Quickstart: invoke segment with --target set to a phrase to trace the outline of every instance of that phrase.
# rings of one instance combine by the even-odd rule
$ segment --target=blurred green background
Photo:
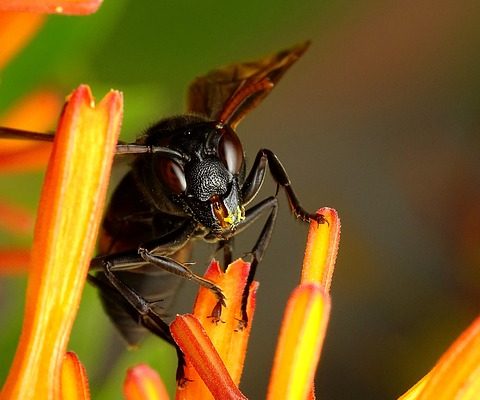
[[[0,114],[16,100],[40,86],[55,87],[65,95],[81,83],[89,83],[98,98],[112,87],[125,93],[125,118],[122,138],[129,140],[158,118],[182,112],[187,84],[196,76],[222,64],[254,59],[310,38],[313,46],[258,109],[241,124],[238,130],[251,161],[260,147],[271,148],[284,163],[303,205],[311,211],[323,206],[336,207],[342,219],[342,237],[332,290],[333,309],[316,381],[316,392],[323,399],[395,399],[424,375],[447,347],[477,315],[480,296],[480,4],[477,0],[335,1],[269,1],[219,2],[106,0],[98,13],[87,17],[52,16],[36,38],[0,75]],[[264,398],[284,302],[298,279],[307,228],[293,220],[281,195],[281,212],[271,245],[257,276],[262,285],[241,389],[251,399]],[[125,367],[144,360],[157,368],[172,383],[175,360],[173,352],[153,337],[137,352],[127,352],[102,311],[94,289],[87,287],[70,346],[86,365],[94,399],[119,399]],[[0,373],[2,382],[12,358],[21,326],[25,281],[21,276],[0,278]],[[41,183],[42,174],[25,174],[0,178],[0,197],[35,208]],[[244,254],[255,240],[260,224],[238,242],[238,255]],[[1,245],[28,244],[31,239],[0,234]],[[206,265],[208,257],[199,252],[195,258],[200,266]],[[276,188],[268,183],[261,195],[270,195]],[[189,302],[192,294],[181,294]]]

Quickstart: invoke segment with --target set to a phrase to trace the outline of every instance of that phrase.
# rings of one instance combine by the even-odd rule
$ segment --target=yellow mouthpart
[[[229,213],[228,216],[224,218],[224,222],[225,222],[230,225],[233,226],[237,224],[245,219],[245,212],[243,207],[237,206],[237,207],[233,213]]]
[[[245,219],[245,211],[243,207],[237,206],[233,212],[229,212],[223,201],[217,195],[213,195],[210,199],[212,206],[213,211],[222,228],[227,229],[231,228],[235,226],[240,222]]]

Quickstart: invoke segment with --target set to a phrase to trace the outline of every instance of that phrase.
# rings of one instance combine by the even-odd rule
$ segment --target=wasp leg
[[[263,183],[267,166],[268,164],[272,176],[275,182],[285,190],[290,208],[295,217],[306,222],[314,219],[318,224],[327,222],[322,215],[307,212],[301,205],[292,187],[285,169],[275,154],[270,149],[261,149],[257,154],[253,166],[242,187],[242,194],[245,204],[248,204],[258,193]]]
[[[212,291],[216,295],[218,302],[217,306],[225,306],[225,298],[221,289],[212,282],[198,275],[197,275],[186,266],[166,256],[162,256],[156,255],[152,252],[140,246],[138,253],[142,259],[150,264],[160,267],[166,271],[182,277],[186,279],[191,280]]]
[[[217,247],[216,252],[217,252],[221,250],[223,251],[223,259],[224,257],[223,268],[225,269],[230,265],[233,259],[233,244],[234,240],[233,237],[229,238],[230,239],[220,241]]]
[[[262,153],[261,149],[257,154],[253,164],[250,171],[243,184],[241,189],[242,193],[242,198],[244,202],[244,205],[248,205],[256,196],[260,190],[264,182],[267,165],[267,157]]]
[[[267,211],[277,207],[278,202],[276,198],[272,196],[265,199],[260,202],[246,211],[245,219],[238,224],[232,236],[225,240],[220,241],[217,247],[216,251],[224,250],[224,263],[225,269],[232,261],[232,254],[234,237],[249,227],[261,217]],[[268,245],[271,235],[271,231],[261,255],[260,252],[255,250],[258,246],[257,246],[249,253],[253,256],[258,255],[256,258],[259,263],[265,249]]]
[[[176,229],[160,237],[146,243],[145,247],[159,254],[172,254],[181,249],[188,243],[196,227],[190,221],[186,221]],[[103,271],[105,262],[111,262],[113,270],[128,270],[137,268],[141,265],[146,263],[139,255],[137,250],[130,250],[114,253],[108,253],[104,255],[100,255],[92,259],[90,266],[90,271]]]
[[[123,307],[127,308],[130,316],[156,334],[170,343],[176,345],[170,334],[168,325],[153,309],[152,302],[148,302],[131,288],[125,284],[111,272],[111,266],[105,267],[105,275],[111,285],[104,281],[93,275],[88,275],[87,278],[89,282],[111,298],[121,303]],[[150,321],[154,321],[156,325],[152,325]]]
[[[91,261],[91,270],[98,269],[101,265],[108,280],[114,285],[111,276],[114,276],[117,281],[121,282],[113,273],[115,271],[128,270],[132,270],[146,264],[151,264],[159,267],[168,272],[195,282],[213,292],[217,298],[217,303],[212,314],[215,319],[220,318],[222,307],[226,307],[225,298],[221,289],[212,282],[196,274],[185,265],[167,256],[156,255],[153,251],[148,250],[144,247],[140,247],[137,253],[130,252],[97,257]],[[137,301],[138,294],[122,282],[122,291],[118,287],[117,289],[130,303],[129,296],[133,295],[133,301]],[[157,249],[160,247],[153,247]]]
[[[250,286],[254,279],[257,267],[261,261],[270,241],[275,223],[278,209],[278,201],[276,197],[268,197],[248,210],[247,209],[245,220],[238,226],[237,233],[248,227],[267,211],[270,211],[269,215],[257,240],[251,252],[252,258],[250,269],[242,295],[241,310],[242,315],[239,326],[239,330],[244,328],[248,325],[247,304],[250,291]]]
[[[154,302],[150,302],[145,299],[134,290],[117,277],[112,271],[112,264],[107,261],[104,265],[104,274],[111,286],[105,282],[92,275],[88,275],[89,282],[114,298],[118,298],[119,302],[126,302],[129,310],[131,317],[136,320],[151,332],[167,341],[175,347],[177,354],[178,362],[176,376],[177,382],[182,382],[186,379],[184,375],[185,359],[183,354],[173,339],[169,330],[169,326],[154,309]],[[134,265],[132,261],[131,265]]]
[[[108,263],[110,270],[116,271],[127,270],[131,270],[139,267],[143,265],[148,264],[135,252],[130,252],[115,253],[107,255],[102,256],[98,256],[92,259],[90,266],[90,272],[105,271],[105,267]]]
[[[176,232],[172,235],[166,235],[161,241],[157,240],[150,242],[144,247],[140,247],[136,253],[132,251],[97,257],[93,259],[90,266],[90,270],[105,269],[106,264],[110,266],[110,271],[131,270],[146,264],[151,264],[159,267],[166,271],[197,283],[202,286],[212,291],[216,296],[218,301],[211,316],[219,319],[222,309],[225,305],[225,298],[221,289],[209,280],[197,275],[185,265],[167,256],[157,254],[168,249],[172,249],[174,246],[179,249],[187,242],[195,226],[187,226],[184,232]]]

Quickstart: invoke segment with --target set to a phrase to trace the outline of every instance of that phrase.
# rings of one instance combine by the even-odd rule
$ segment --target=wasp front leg
[[[88,275],[89,282],[98,288],[109,300],[114,301],[116,305],[122,305],[132,318],[157,336],[165,340],[176,348],[178,362],[176,376],[177,382],[181,383],[186,379],[184,375],[185,359],[183,354],[171,335],[168,324],[162,318],[154,309],[155,303],[147,300],[116,276],[112,271],[112,266],[109,261],[104,261],[103,270],[104,276],[108,279],[106,281],[93,275]],[[129,261],[132,268],[138,264],[133,260]],[[127,263],[127,258],[123,260]]]
[[[182,277],[186,279],[191,280],[213,292],[217,298],[217,304],[215,307],[215,311],[212,312],[212,317],[219,313],[218,317],[220,316],[221,308],[226,306],[225,297],[221,289],[215,284],[209,280],[196,274],[188,267],[168,257],[155,255],[155,252],[142,247],[139,247],[138,253],[142,259],[150,264],[157,266],[171,273]]]
[[[91,268],[98,269],[98,265],[102,266],[105,277],[138,312],[142,316],[146,307],[150,307],[149,303],[131,288],[114,275],[114,271],[127,271],[134,270],[144,265],[149,264],[156,266],[167,272],[195,282],[200,285],[212,291],[217,298],[218,302],[213,313],[220,315],[221,308],[225,306],[225,298],[221,289],[212,282],[196,274],[187,266],[167,256],[156,255],[154,250],[150,250],[146,247],[140,247],[136,253],[134,252],[98,257],[93,260]],[[148,313],[152,312],[149,308]]]
[[[261,149],[257,154],[253,166],[242,187],[242,197],[245,204],[250,203],[257,195],[263,183],[268,165],[272,176],[279,187],[282,187],[285,191],[290,208],[295,217],[305,222],[313,220],[320,224],[328,221],[320,214],[309,213],[302,207],[292,187],[286,171],[274,153],[267,149]],[[269,197],[256,205],[247,211],[245,220],[237,227],[237,233],[242,231],[253,223],[262,215],[270,209],[270,213],[259,236],[252,250],[253,259],[251,263],[251,267],[246,285],[242,297],[242,318],[240,324],[240,328],[244,327],[248,322],[248,317],[246,311],[250,285],[253,281],[258,264],[261,260],[270,241],[276,219],[278,207],[278,201],[276,197]]]
[[[222,251],[223,251],[223,268],[225,269],[232,263],[233,259],[234,238],[232,237],[230,238],[225,240],[221,240],[218,244],[215,253]]]
[[[239,329],[243,329],[248,324],[247,303],[250,291],[250,286],[254,279],[257,267],[261,261],[270,241],[275,223],[278,209],[278,201],[276,197],[269,197],[252,207],[246,211],[245,218],[236,228],[235,235],[241,232],[249,227],[268,211],[270,213],[258,238],[250,253],[252,258],[250,264],[250,269],[242,295],[241,310],[241,317],[239,325]]]
[[[290,208],[295,217],[306,222],[313,220],[320,224],[327,223],[326,219],[320,214],[310,213],[305,210],[301,205],[291,185],[291,182],[287,174],[285,169],[275,154],[270,149],[261,149],[257,154],[253,166],[242,187],[242,193],[245,204],[248,204],[258,193],[263,183],[267,167],[269,166],[272,177],[279,187],[282,187],[285,191]]]
[[[135,272],[147,265],[158,267],[165,272],[161,276],[157,274],[153,276],[146,274],[147,279],[158,279],[159,296],[164,295],[168,297],[172,295],[170,288],[163,286],[164,282],[169,282],[168,277],[172,274],[194,281],[212,291],[218,299],[218,304],[212,313],[220,315],[225,302],[224,296],[221,289],[212,282],[193,273],[189,267],[164,254],[176,253],[188,245],[189,241],[195,230],[196,226],[190,223],[185,223],[176,230],[164,235],[160,238],[149,242],[135,250],[99,256],[93,259],[90,266],[90,272],[99,271],[98,277],[90,277],[91,282],[97,285],[99,280],[115,288],[121,298],[133,309],[138,321],[148,329],[158,334],[148,323],[144,323],[144,317],[155,313],[154,307],[156,302],[148,301],[129,285],[129,280],[135,280],[137,274]],[[124,327],[120,324],[116,325],[131,344],[128,326]],[[128,275],[125,281],[116,275],[120,273]],[[118,307],[108,303],[107,310]]]

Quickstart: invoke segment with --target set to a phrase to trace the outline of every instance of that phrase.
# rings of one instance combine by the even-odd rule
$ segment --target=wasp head
[[[245,170],[243,150],[239,138],[229,126],[218,123],[206,122],[188,124],[178,129],[164,141],[168,148],[175,151],[179,156],[168,156],[164,155],[154,156],[154,166],[155,172],[170,200],[215,236],[219,238],[228,236],[245,217],[245,213],[242,201],[240,184],[243,180]]]

